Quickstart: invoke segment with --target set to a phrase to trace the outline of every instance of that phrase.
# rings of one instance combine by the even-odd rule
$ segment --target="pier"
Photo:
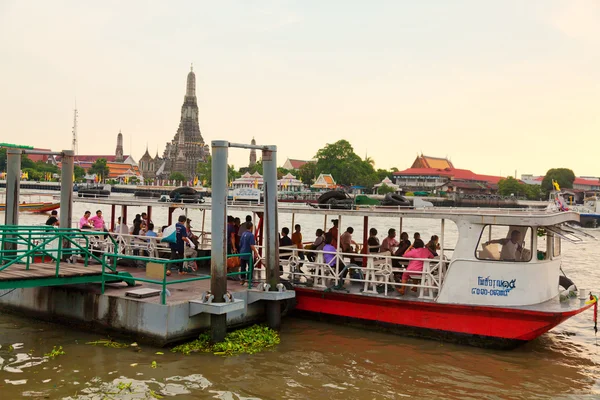
[[[153,255],[129,255],[111,233],[101,231],[72,229],[73,181],[73,155],[70,150],[59,153],[63,158],[60,224],[63,228],[44,226],[20,226],[18,220],[20,157],[29,150],[7,149],[7,199],[5,224],[0,230],[0,290],[9,290],[0,296],[0,308],[52,321],[63,320],[70,324],[86,326],[133,336],[138,340],[148,340],[161,345],[195,336],[203,330],[210,329],[213,342],[222,341],[228,328],[266,320],[270,328],[279,328],[282,315],[292,303],[296,293],[279,283],[279,262],[277,232],[276,147],[235,144],[216,140],[213,144],[213,199],[210,209],[212,216],[210,257],[185,258],[184,262],[210,261],[210,269],[185,276],[168,276],[169,267],[180,261],[158,258]],[[262,149],[267,183],[264,209],[264,265],[265,282],[253,286],[253,267],[251,262],[248,272],[227,273],[226,264],[227,258],[225,233],[227,210],[227,153],[229,147]],[[249,282],[247,288],[226,279],[240,275]],[[119,260],[131,261],[142,268],[119,266]],[[121,204],[124,218],[130,201],[123,200]],[[149,215],[153,206],[161,203],[148,201]],[[164,204],[172,210],[182,205]],[[117,204],[112,204],[112,216]]]

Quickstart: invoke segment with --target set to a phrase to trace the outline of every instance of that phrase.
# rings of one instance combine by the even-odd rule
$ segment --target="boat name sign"
[[[477,287],[471,288],[471,295],[498,296],[508,296],[512,289],[516,288],[516,279],[509,280],[497,279],[490,278],[489,276],[487,277],[478,276],[477,283]]]

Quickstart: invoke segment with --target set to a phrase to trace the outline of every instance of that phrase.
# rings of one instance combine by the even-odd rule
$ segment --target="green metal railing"
[[[94,242],[102,242],[109,247],[116,247],[116,242],[107,232],[47,226],[30,226],[0,225],[0,288],[20,287],[48,286],[72,283],[85,283],[98,281],[100,277],[80,277],[60,278],[61,262],[75,256],[81,257],[84,263],[87,268],[91,259],[99,263],[103,263],[103,258],[91,247]],[[35,274],[25,277],[21,280],[12,278],[9,284],[2,279],[2,271],[25,266],[24,270],[28,271],[37,258],[44,263],[55,263],[55,271],[53,279],[41,276],[36,280]],[[132,277],[126,273],[118,273],[115,267],[109,266],[111,277],[102,279],[113,281]],[[128,280],[129,285],[133,283],[129,278]]]
[[[166,259],[122,254],[118,252],[118,243],[108,232],[46,226],[26,226],[0,225],[0,289],[45,286],[78,283],[101,283],[101,292],[105,292],[106,282],[124,281],[133,287],[136,281],[161,285],[161,304],[166,305],[167,286],[184,283],[211,279],[211,275],[202,275],[181,279],[167,280],[167,272],[173,264],[211,260],[210,256],[179,259]],[[5,282],[2,278],[2,271],[12,268],[24,267],[26,272],[37,259],[44,263],[55,263],[54,277],[29,277],[22,280],[15,279]],[[146,263],[151,262],[163,265],[163,276],[161,280],[142,277],[133,277],[129,273],[117,270],[117,260],[129,260]],[[101,274],[93,276],[60,277],[61,262],[73,256],[82,257],[86,268],[92,259],[101,265]],[[249,256],[248,270],[244,272],[229,272],[226,277],[245,276],[250,289],[253,284],[253,258],[251,253],[227,255],[227,258],[243,256]],[[93,244],[104,244],[105,249],[92,249]]]
[[[130,260],[163,264],[163,277],[161,280],[146,278],[134,277],[133,279],[136,281],[154,284],[161,286],[161,304],[166,305],[167,290],[167,286],[177,284],[211,279],[211,275],[202,275],[183,279],[167,280],[167,272],[170,266],[174,264],[200,261],[211,260],[210,256],[179,259],[166,259],[138,256],[127,255],[112,253],[104,253],[103,258],[107,259],[112,258],[115,268],[117,258]],[[227,277],[232,277],[246,275],[246,280],[249,289],[253,284],[252,280],[253,274],[253,255],[250,253],[243,253],[241,254],[233,254],[227,255],[227,258],[242,256],[249,256],[249,263],[247,272],[231,272],[226,274]],[[109,265],[108,260],[102,261],[103,274],[103,278],[105,265]],[[106,283],[102,280],[102,293],[104,293]]]

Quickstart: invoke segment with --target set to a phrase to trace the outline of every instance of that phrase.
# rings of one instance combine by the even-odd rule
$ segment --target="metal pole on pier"
[[[71,228],[72,218],[73,192],[74,161],[74,150],[64,150],[62,154],[61,181],[60,206],[60,226],[66,228]],[[66,246],[69,243],[65,243]]]
[[[21,161],[22,149],[7,148],[7,153],[6,197],[5,225],[18,225],[20,190],[21,168]]]
[[[277,286],[280,282],[279,273],[279,252],[278,229],[277,192],[277,179],[276,146],[266,146],[262,151],[263,168],[264,178],[264,200],[265,220],[266,228],[265,233],[266,253],[265,257],[266,261],[266,274],[267,282],[270,286],[270,290],[277,290]],[[273,329],[279,329],[281,324],[281,318],[280,303],[277,301],[268,301],[266,305],[266,317],[268,326]]]
[[[228,151],[229,143],[226,141],[212,141],[212,178],[211,231],[211,292],[214,297],[213,302],[219,303],[224,301],[223,297],[226,293],[227,289],[226,270],[226,243],[228,179]],[[226,334],[226,314],[217,315],[211,313],[210,320],[211,341],[215,343],[223,341]]]

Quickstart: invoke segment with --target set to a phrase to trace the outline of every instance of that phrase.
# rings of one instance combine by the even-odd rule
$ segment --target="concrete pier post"
[[[229,142],[225,141],[212,141],[212,199],[211,210],[212,214],[211,219],[211,292],[214,297],[213,302],[218,303],[223,301],[223,295],[227,292],[226,267],[226,242],[227,216],[228,174],[228,152]],[[226,334],[226,314],[219,315],[211,314],[211,341],[214,343],[223,341]]]
[[[62,156],[61,180],[60,219],[60,227],[71,228],[72,218],[73,192],[74,159],[74,152],[71,150],[64,150]]]
[[[279,252],[278,229],[277,192],[277,173],[276,146],[268,146],[262,152],[264,182],[265,232],[265,247],[266,273],[267,282],[270,286],[271,290],[277,290],[277,286],[280,282],[279,273]],[[266,311],[267,325],[273,329],[279,329],[281,324],[280,302],[275,301],[268,301],[266,307]]]
[[[18,225],[20,194],[21,164],[22,149],[13,149],[9,148],[7,151],[7,164],[6,187],[6,200],[5,221],[5,225]]]

